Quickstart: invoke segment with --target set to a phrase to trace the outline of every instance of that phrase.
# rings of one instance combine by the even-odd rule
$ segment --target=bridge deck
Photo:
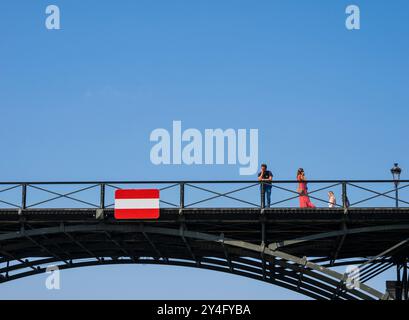
[[[337,259],[348,258],[356,258],[376,255],[401,241],[409,238],[409,208],[350,208],[346,215],[343,209],[318,208],[314,209],[286,208],[278,208],[264,209],[263,213],[258,208],[202,208],[200,209],[184,209],[181,215],[179,209],[161,209],[160,219],[148,221],[118,221],[113,218],[113,209],[104,209],[104,219],[96,219],[98,209],[32,209],[24,210],[20,215],[18,210],[0,209],[0,229],[2,233],[16,232],[20,230],[22,223],[30,228],[52,227],[61,225],[90,224],[134,224],[177,229],[183,224],[187,230],[218,235],[223,233],[225,237],[260,244],[263,239],[263,231],[266,245],[277,243],[281,250],[296,255],[329,258],[336,253]],[[100,241],[99,235],[97,231],[93,234],[88,234],[85,241],[94,242]],[[153,240],[159,246],[167,241],[166,237],[157,235]],[[307,240],[296,243],[286,243],[295,239],[303,239]],[[318,238],[307,238],[313,235]]]

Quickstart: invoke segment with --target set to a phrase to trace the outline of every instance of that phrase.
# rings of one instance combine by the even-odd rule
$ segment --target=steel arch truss
[[[289,289],[315,299],[389,299],[388,295],[380,292],[362,283],[355,282],[349,289],[347,285],[348,278],[346,274],[341,274],[303,258],[297,257],[274,248],[229,238],[225,238],[223,234],[217,235],[187,230],[181,225],[180,229],[147,226],[143,224],[111,224],[101,223],[67,225],[62,223],[58,226],[40,228],[0,234],[0,282],[5,282],[45,272],[48,266],[58,266],[59,270],[88,266],[118,264],[149,264],[183,266],[226,272],[262,281]]]

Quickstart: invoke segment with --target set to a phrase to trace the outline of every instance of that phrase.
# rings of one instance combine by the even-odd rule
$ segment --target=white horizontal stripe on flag
[[[159,199],[115,199],[115,209],[154,209],[159,208]]]

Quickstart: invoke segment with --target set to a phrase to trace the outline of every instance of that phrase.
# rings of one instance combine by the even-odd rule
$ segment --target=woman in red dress
[[[302,208],[315,208],[315,206],[310,200],[308,194],[307,182],[306,181],[304,171],[301,167],[297,173],[297,181],[299,182],[297,192],[301,195],[299,196],[300,206]]]

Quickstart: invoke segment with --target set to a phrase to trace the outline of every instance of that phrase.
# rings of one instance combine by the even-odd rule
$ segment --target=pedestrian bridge
[[[322,180],[309,182],[309,196],[317,208],[298,208],[297,181],[273,181],[271,208],[264,208],[260,182],[252,181],[102,181],[80,182],[0,182],[0,282],[5,282],[45,272],[47,267],[52,265],[62,269],[111,264],[156,264],[192,267],[230,273],[262,281],[298,292],[314,299],[408,299],[407,255],[409,235],[409,181],[402,181],[398,184],[388,180],[357,180],[351,181]],[[136,188],[160,188],[160,218],[156,220],[115,220],[114,215],[114,190]],[[396,279],[388,283],[388,290],[377,290],[368,286],[367,282],[390,268],[396,268]],[[328,208],[328,190],[335,192],[337,203],[335,208]],[[353,273],[334,271],[334,267],[346,268],[351,265],[357,266]]]

